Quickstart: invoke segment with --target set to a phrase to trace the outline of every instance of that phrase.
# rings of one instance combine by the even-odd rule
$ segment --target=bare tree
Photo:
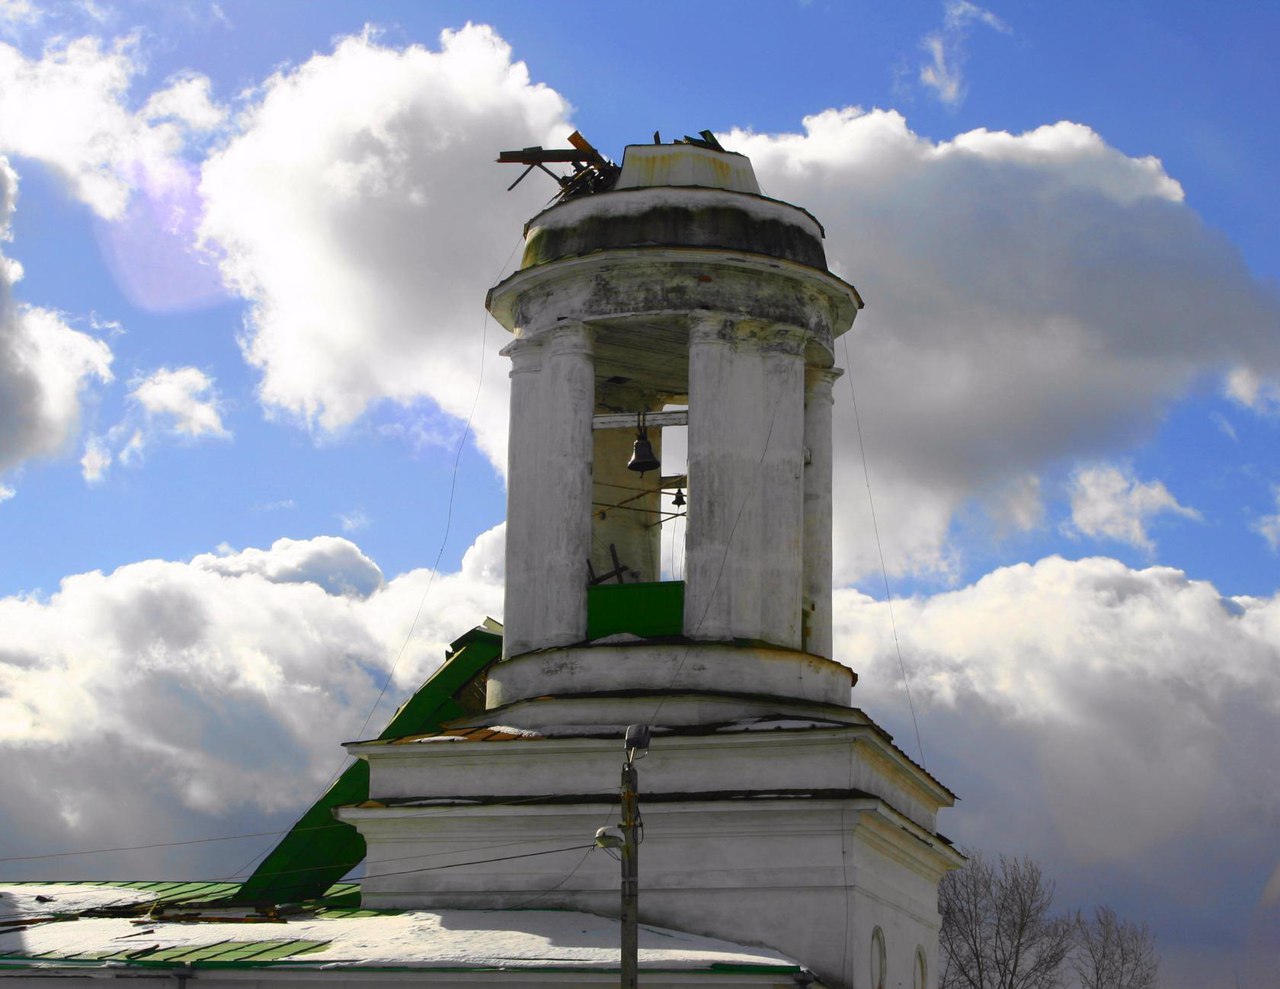
[[[1157,986],[1158,960],[1153,937],[1147,926],[1120,920],[1109,906],[1098,906],[1091,920],[1081,920],[1079,924],[1079,949],[1073,957],[1073,966],[1081,982],[1082,989],[1153,989]]]
[[[1037,863],[1027,859],[999,857],[994,863],[978,853],[971,853],[966,867],[943,878],[939,891],[941,920],[940,945],[942,956],[941,989],[1056,989],[1061,982],[1063,963],[1073,947],[1078,917],[1051,914],[1054,884],[1045,880]]]

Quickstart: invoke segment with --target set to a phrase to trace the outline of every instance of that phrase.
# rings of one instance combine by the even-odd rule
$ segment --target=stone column
[[[588,562],[591,545],[591,523],[594,392],[595,388],[591,329],[580,323],[562,323],[551,332],[544,361],[544,395],[542,425],[546,432],[546,484],[538,511],[542,525],[540,544],[542,568],[538,580],[544,601],[535,648],[572,644],[586,639]]]
[[[535,599],[535,589],[542,574],[535,556],[539,522],[536,511],[542,479],[538,466],[543,458],[542,444],[546,434],[539,421],[541,406],[543,347],[541,340],[516,339],[501,351],[512,360],[509,416],[507,517],[505,558],[504,655],[516,655],[529,649],[534,638],[538,603]]]
[[[530,650],[577,643],[586,637],[586,591],[591,521],[592,416],[594,407],[594,372],[590,329],[580,323],[566,323],[547,330],[528,343],[528,358],[523,340],[503,351],[513,356],[509,476],[504,654],[511,657]],[[540,350],[540,369],[534,368],[533,348]]]
[[[696,639],[761,638],[760,564],[762,535],[760,467],[762,450],[761,397],[764,387],[763,355],[757,345],[742,340],[742,319],[719,313],[699,312],[690,316],[688,453],[689,483],[686,545],[685,634]]]
[[[761,435],[757,438],[760,490],[760,532],[761,627],[759,637],[770,643],[797,649],[801,647],[804,513],[803,459],[805,416],[804,331],[795,327],[776,325],[763,329],[760,341],[763,351],[763,389],[757,400],[761,405]]]
[[[804,444],[808,458],[804,470],[803,600],[805,634],[802,646],[807,652],[833,659],[832,628],[832,385],[844,371],[834,368],[827,369],[810,367],[805,369],[804,421]]]

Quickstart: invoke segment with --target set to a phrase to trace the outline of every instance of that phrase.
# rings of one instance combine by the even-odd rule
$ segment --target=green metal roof
[[[128,949],[103,952],[52,951],[33,954],[0,955],[0,961],[29,961],[102,962],[117,961],[143,965],[162,965],[169,968],[175,965],[217,962],[233,964],[237,967],[272,962],[320,950],[332,942],[326,940],[277,939],[257,941],[223,940],[203,945],[185,945],[167,948],[145,944]]]
[[[332,811],[340,806],[362,803],[369,798],[369,766],[363,759],[350,765],[283,838],[233,896],[234,902],[276,904],[317,898],[364,859],[366,843],[355,827],[335,819]],[[377,738],[386,739],[439,730],[448,721],[483,710],[484,673],[500,657],[502,645],[501,626],[490,619],[452,642],[442,665],[400,708]]]

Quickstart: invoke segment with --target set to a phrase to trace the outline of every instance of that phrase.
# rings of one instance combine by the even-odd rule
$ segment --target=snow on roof
[[[153,901],[156,894],[143,890],[112,885],[61,883],[45,885],[24,884],[15,885],[0,885],[0,925],[17,918],[47,917],[53,914],[78,914],[86,911]]]
[[[108,887],[22,884],[0,886],[0,968],[112,966],[145,967],[212,964],[221,967],[256,967],[286,963],[291,967],[362,968],[444,968],[617,969],[619,962],[619,921],[573,911],[545,910],[459,910],[387,912],[339,909],[275,919],[227,914],[168,920],[145,916],[83,916],[67,921],[64,914],[148,899],[138,891]],[[778,952],[641,924],[639,962],[642,969],[692,971],[743,967],[787,973],[799,971],[799,964]]]

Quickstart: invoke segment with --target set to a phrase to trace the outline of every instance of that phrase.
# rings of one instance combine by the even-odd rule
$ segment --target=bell
[[[661,464],[655,455],[645,430],[641,429],[637,433],[632,456],[627,465],[627,469],[641,473],[660,468]]]
[[[686,503],[686,499],[682,488],[677,488],[672,501],[673,506],[678,508],[683,507]]]

